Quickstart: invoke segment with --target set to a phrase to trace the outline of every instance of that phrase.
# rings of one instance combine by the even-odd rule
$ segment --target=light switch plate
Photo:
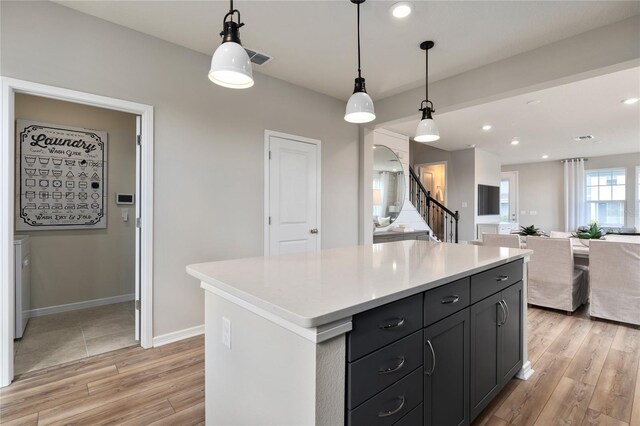
[[[227,317],[222,317],[222,344],[229,349],[231,349],[231,323],[230,319],[226,318]]]

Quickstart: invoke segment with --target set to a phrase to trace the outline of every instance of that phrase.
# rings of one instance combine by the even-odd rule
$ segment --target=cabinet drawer
[[[393,425],[395,426],[410,426],[423,425],[423,404],[421,404],[415,408],[401,419]]]
[[[348,335],[348,344],[347,357],[349,362],[353,361],[422,328],[422,312],[423,294],[419,294],[355,315],[352,320],[352,330]]]
[[[347,417],[347,424],[350,426],[377,426],[392,425],[416,407],[422,402],[423,372],[423,368],[418,368],[407,376],[389,387],[364,403],[354,410],[348,412]]]
[[[423,361],[422,344],[422,333],[418,331],[355,362],[347,365],[347,409],[353,409],[357,406],[422,365]]]
[[[471,304],[475,303],[502,290],[507,287],[521,280],[523,276],[523,261],[519,260],[494,268],[471,277]]]
[[[424,326],[430,325],[456,312],[469,306],[470,302],[470,280],[469,277],[450,283],[429,291],[425,293],[424,304]]]

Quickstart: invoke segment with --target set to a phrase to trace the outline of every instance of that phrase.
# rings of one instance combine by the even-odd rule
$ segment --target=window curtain
[[[579,226],[585,225],[586,218],[585,211],[586,207],[585,202],[585,182],[584,159],[573,159],[564,161],[564,193],[565,215],[565,231],[570,232],[575,232]]]

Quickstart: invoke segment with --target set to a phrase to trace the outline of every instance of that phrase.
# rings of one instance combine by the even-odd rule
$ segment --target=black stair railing
[[[409,167],[410,175],[410,200],[418,212],[429,226],[437,238],[441,241],[458,243],[458,231],[459,211],[453,212],[435,199],[431,197],[430,191],[426,190],[412,167]]]

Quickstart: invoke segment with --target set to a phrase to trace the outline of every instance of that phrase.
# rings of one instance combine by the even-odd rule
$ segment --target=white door
[[[268,255],[274,255],[299,252],[314,251],[320,249],[320,231],[319,227],[320,213],[320,193],[319,189],[320,175],[319,162],[320,150],[318,144],[272,135],[267,135],[269,152],[268,169],[268,232],[266,236],[268,240]]]
[[[500,221],[503,222],[518,223],[518,208],[517,204],[518,202],[517,198],[518,190],[518,171],[501,172],[500,195]]]
[[[140,200],[141,190],[141,170],[142,152],[141,139],[142,117],[137,115],[136,120],[136,182],[135,209],[136,213],[135,246],[135,331],[135,340],[139,342],[141,333],[141,224],[140,220],[141,216],[141,204]]]

